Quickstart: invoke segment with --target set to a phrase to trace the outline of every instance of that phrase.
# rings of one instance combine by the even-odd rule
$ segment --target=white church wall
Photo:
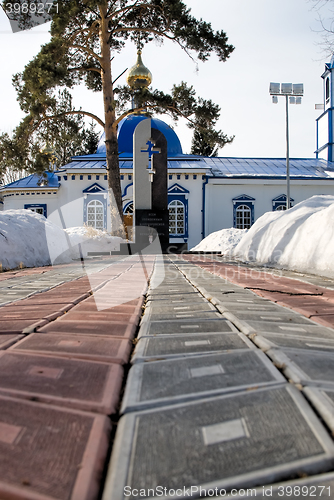
[[[329,128],[328,125],[329,115],[330,114],[326,113],[318,120],[318,148],[320,148],[329,142],[328,133]],[[326,152],[326,160],[327,158],[327,150]]]
[[[24,205],[47,205],[47,216],[56,209],[58,205],[58,198],[57,194],[42,194],[45,192],[38,194],[34,191],[35,194],[29,193],[31,194],[27,195],[27,191],[24,191],[23,194],[21,192],[17,193],[12,193],[9,197],[8,194],[10,193],[6,193],[3,200],[4,202],[3,206],[3,210],[15,210],[24,209]]]
[[[202,239],[202,187],[203,185],[202,174],[199,174],[196,180],[190,180],[180,184],[189,190],[188,203],[188,232],[189,230],[188,249],[189,249],[198,244]]]
[[[286,194],[286,182],[278,180],[258,180],[246,179],[237,181],[225,179],[223,182],[218,180],[211,180],[206,187],[205,222],[205,236],[220,229],[233,227],[233,199],[241,195],[245,195],[255,198],[254,203],[254,221],[267,212],[273,210],[273,199],[283,194]],[[315,180],[305,181],[291,180],[291,197],[294,201],[294,205],[308,198],[317,194],[334,194],[334,181],[328,180],[320,181]]]

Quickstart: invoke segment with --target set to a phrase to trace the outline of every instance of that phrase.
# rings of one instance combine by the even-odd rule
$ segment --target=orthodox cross
[[[145,152],[148,153],[149,157],[149,166],[147,167],[149,171],[150,179],[151,182],[153,182],[153,176],[156,172],[153,167],[153,163],[152,160],[153,154],[160,153],[161,153],[161,150],[158,148],[154,148],[155,144],[155,143],[150,140],[145,144],[148,146],[146,150],[141,150],[141,152]]]

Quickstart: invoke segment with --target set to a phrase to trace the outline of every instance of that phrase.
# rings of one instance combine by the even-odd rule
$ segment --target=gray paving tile
[[[220,351],[227,351],[236,349],[255,348],[255,346],[243,335],[239,333],[205,333],[207,334],[169,335],[161,335],[157,337],[141,337],[136,346],[132,360],[133,363],[159,359],[165,359],[192,355],[214,353]]]
[[[151,410],[126,414],[119,422],[113,453],[102,500],[119,500],[124,498],[124,487],[148,490],[160,486],[168,490],[201,485],[204,489],[249,487],[287,478],[294,474],[312,474],[332,469],[334,454],[334,446],[329,436],[299,391],[287,383],[280,387],[250,391]],[[158,495],[151,491],[147,498],[153,498]],[[173,495],[164,497],[177,498],[175,491]],[[187,494],[181,493],[180,498],[186,498]],[[199,491],[193,497],[199,497]]]
[[[303,388],[303,393],[309,400],[320,415],[331,431],[333,437],[334,431],[334,388],[327,388],[325,389],[308,386]]]
[[[239,331],[233,326],[233,324],[225,319],[216,319],[214,320],[200,320],[190,321],[186,320],[172,321],[143,321],[139,331],[138,337],[174,334],[210,333],[235,332]]]
[[[205,300],[201,294],[199,293],[193,293],[189,294],[160,294],[154,295],[148,294],[147,297],[147,301],[150,302],[158,302],[156,301],[163,302],[176,303],[183,302],[196,303],[200,302],[201,303]]]
[[[241,350],[233,352],[182,358],[165,361],[159,361],[147,363],[137,363],[130,369],[122,405],[121,413],[182,402],[189,400],[230,392],[271,384],[283,383],[287,381],[262,352],[255,350]]]
[[[266,333],[261,333],[261,337],[265,338],[272,347],[281,347],[303,349],[311,350],[330,351],[334,351],[334,337],[330,339],[322,338],[316,336],[312,337],[307,335],[306,337],[272,333],[264,332]]]
[[[317,326],[314,322],[301,315],[285,309],[277,307],[277,309],[275,312],[271,307],[271,310],[267,312],[266,310],[261,311],[243,311],[245,310],[237,311],[233,311],[238,318],[248,322],[249,321],[261,321],[279,323],[299,324],[303,324],[313,326]]]
[[[301,336],[308,334],[312,334],[312,336],[317,336],[325,338],[325,337],[334,339],[334,330],[314,324],[304,324],[300,325],[288,323],[279,323],[263,321],[243,320],[256,331],[260,332],[279,333],[297,335]]]
[[[321,387],[332,387],[334,390],[334,353],[330,352],[326,353],[317,351],[282,348],[279,351],[275,349],[268,351],[268,355],[274,360],[276,355],[280,356],[279,352],[282,353],[287,360],[285,364],[284,370],[288,377],[296,383],[304,385],[311,385]]]

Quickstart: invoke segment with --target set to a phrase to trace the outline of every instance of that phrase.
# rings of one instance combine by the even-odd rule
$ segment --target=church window
[[[189,179],[189,175],[187,173],[185,176],[186,181],[187,180]]]
[[[124,180],[124,175],[122,175],[120,176],[121,180]]]
[[[169,180],[172,180],[173,179],[173,175],[171,173],[169,176]]]
[[[83,180],[83,175],[80,175],[80,180]]]
[[[124,215],[133,215],[134,209],[134,207],[133,202],[129,202],[131,203],[128,203],[124,209]]]
[[[87,225],[96,229],[103,230],[104,226],[104,208],[103,203],[97,200],[93,200],[87,204]]]
[[[66,182],[67,180],[67,175],[64,175],[63,177]]]
[[[177,176],[177,180],[180,180],[181,179],[181,175],[179,173]]]
[[[107,175],[104,175],[104,180],[107,180]]]
[[[91,175],[88,175],[88,180],[91,180]]]
[[[330,94],[330,81],[329,77],[326,78],[325,88],[325,92],[326,104],[329,100]]]
[[[42,216],[47,217],[47,205],[45,204],[25,204],[23,209],[27,209],[39,214],[44,215]]]
[[[248,229],[251,227],[252,223],[252,219],[251,208],[245,205],[239,205],[236,209],[236,228],[241,229]]]
[[[180,200],[174,200],[169,203],[168,209],[169,207],[169,233],[172,235],[183,235],[185,232],[185,206]]]
[[[197,175],[195,175],[197,174],[193,175],[193,179],[197,179]]]
[[[286,205],[278,205],[275,209],[275,211],[279,211],[286,210]]]
[[[72,175],[71,178],[73,180],[75,180],[75,175]]]
[[[132,180],[132,175],[128,175],[128,180]]]
[[[98,175],[96,175],[96,180],[99,180],[100,176]]]

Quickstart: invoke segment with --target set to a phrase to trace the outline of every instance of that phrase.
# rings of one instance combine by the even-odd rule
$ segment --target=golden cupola
[[[127,83],[132,89],[136,89],[148,87],[152,81],[152,75],[150,71],[143,63],[141,56],[142,53],[141,50],[138,50],[137,55],[137,60],[135,65],[130,68],[127,75]]]

